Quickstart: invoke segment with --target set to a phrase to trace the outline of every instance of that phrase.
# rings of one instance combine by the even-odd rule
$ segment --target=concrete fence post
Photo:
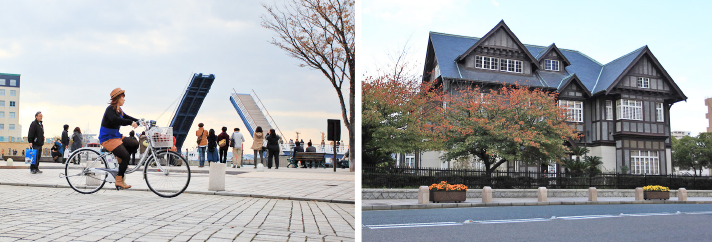
[[[642,187],[639,187],[635,188],[635,201],[642,201],[644,200],[644,196],[643,189]]]
[[[418,204],[427,204],[430,202],[429,199],[429,187],[427,186],[420,186],[418,192]]]
[[[595,187],[590,187],[588,190],[588,201],[597,201],[597,188]]]
[[[492,203],[492,199],[493,199],[492,195],[492,191],[491,187],[488,186],[484,186],[482,190],[482,203]]]
[[[678,201],[687,201],[687,192],[685,188],[679,188],[677,196],[678,196]]]
[[[7,160],[7,164],[5,165],[9,166],[13,166],[13,159],[12,158],[8,158]]]
[[[211,191],[224,191],[225,189],[225,173],[226,167],[227,166],[222,163],[212,163],[209,168],[209,185],[208,190]]]
[[[546,202],[547,200],[547,188],[545,187],[539,187],[538,190],[538,202]]]

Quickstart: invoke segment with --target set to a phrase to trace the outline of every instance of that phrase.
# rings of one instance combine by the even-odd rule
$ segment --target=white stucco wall
[[[602,171],[607,172],[617,172],[616,161],[616,150],[615,146],[598,146],[596,147],[590,147],[590,152],[587,154],[590,156],[596,156],[601,157],[602,162],[603,162],[602,166]]]
[[[671,161],[672,161],[671,156],[671,150],[672,149],[668,148],[666,150],[666,167],[667,165],[666,171],[667,171],[665,175],[674,173],[671,171],[673,171]]]
[[[426,168],[441,168],[441,164],[443,163],[440,159],[441,153],[443,152],[437,151],[430,151],[422,153],[420,163],[421,161],[421,167]],[[447,167],[447,163],[446,166],[444,167]]]

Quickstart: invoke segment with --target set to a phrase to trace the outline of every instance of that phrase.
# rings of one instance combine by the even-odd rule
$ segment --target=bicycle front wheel
[[[98,151],[90,149],[77,149],[67,160],[65,166],[65,177],[71,188],[80,193],[85,194],[91,194],[101,189],[105,184],[108,173],[96,170],[92,168],[101,168],[108,169],[108,164]]]
[[[178,153],[171,151],[160,151],[156,153],[156,159],[150,157],[145,165],[144,170],[144,178],[150,190],[162,197],[176,197],[187,189],[191,178],[190,169],[186,160]]]

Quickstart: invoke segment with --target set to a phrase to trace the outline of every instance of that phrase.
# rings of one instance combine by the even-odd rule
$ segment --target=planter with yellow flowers
[[[441,181],[440,183],[429,185],[430,201],[438,203],[441,202],[462,202],[466,200],[467,185],[459,184],[449,184],[445,181]]]
[[[667,187],[656,185],[651,185],[643,187],[644,194],[644,198],[645,200],[654,199],[659,199],[666,200],[670,198],[670,195],[669,188]]]

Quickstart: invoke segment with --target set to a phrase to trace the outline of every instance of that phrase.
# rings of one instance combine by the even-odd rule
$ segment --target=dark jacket
[[[216,140],[217,140],[217,136],[213,134],[214,135],[208,135],[207,140],[208,142],[207,147],[208,145],[208,150],[209,152],[213,152],[215,149],[217,145]]]
[[[82,146],[82,134],[79,132],[74,132],[72,138],[73,142],[71,148],[72,151],[74,151],[81,148]]]
[[[69,140],[68,131],[66,130],[65,129],[62,133],[62,135],[61,142],[64,148],[66,149],[66,148],[69,144]]]
[[[230,146],[230,136],[225,132],[221,132],[217,137],[217,143],[219,144],[220,141],[225,140],[226,144],[224,147],[218,147],[222,150],[227,150]]]
[[[296,154],[300,152],[304,152],[304,151],[303,147],[299,146],[295,146],[294,149],[293,154],[293,158],[296,158]]]
[[[316,148],[313,146],[309,146],[306,148],[306,152],[316,152]]]
[[[34,145],[32,146],[42,146],[44,143],[45,138],[44,137],[44,133],[43,126],[41,121],[34,120],[31,124],[29,129],[28,136],[28,142],[32,144]]]
[[[265,138],[267,141],[267,147],[270,151],[271,152],[275,151],[279,151],[279,144],[280,136],[275,134],[276,135],[269,135]]]
[[[132,117],[122,111],[119,113],[116,112],[110,104],[106,109],[103,117],[100,129],[99,139],[101,143],[111,139],[118,138],[122,138],[122,136],[119,132],[119,127],[130,125],[134,122],[138,121],[138,119]]]

